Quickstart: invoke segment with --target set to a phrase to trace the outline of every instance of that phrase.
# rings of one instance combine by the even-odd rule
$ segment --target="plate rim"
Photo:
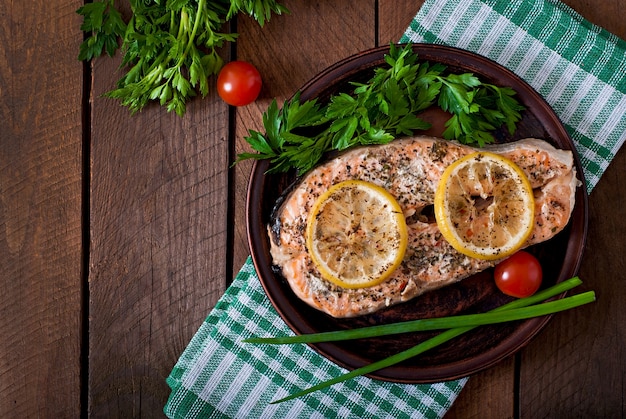
[[[457,60],[455,65],[481,75],[477,66],[468,66],[467,63],[483,62],[485,66],[496,68],[501,73],[523,85],[525,89],[523,96],[530,95],[543,112],[547,113],[567,142],[573,153],[578,178],[582,183],[576,192],[576,204],[583,207],[574,210],[583,236],[577,246],[578,254],[574,263],[567,271],[576,274],[579,270],[583,257],[587,237],[588,221],[588,194],[581,163],[575,144],[558,116],[544,98],[528,83],[508,69],[487,57],[460,48],[436,44],[411,43],[413,50],[420,55],[447,53]],[[411,384],[430,383],[457,379],[468,376],[491,367],[522,349],[538,334],[544,329],[553,316],[525,320],[520,328],[499,342],[497,346],[498,351],[491,350],[474,357],[476,361],[465,367],[466,359],[437,366],[424,376],[413,376],[397,373],[398,366],[376,371],[366,376],[380,380]],[[265,182],[265,172],[269,167],[267,160],[255,160],[251,170],[246,199],[246,228],[252,261],[262,286],[269,300],[281,318],[295,334],[310,333],[316,331],[297,326],[302,323],[302,316],[292,311],[288,313],[277,301],[274,288],[279,285],[267,282],[267,275],[273,276],[272,268],[264,264],[256,250],[262,241],[268,239],[257,237],[257,231],[252,231],[251,220],[263,221],[262,208],[254,205],[262,195],[262,188],[258,188],[258,182]],[[314,96],[316,86],[323,81],[330,79],[337,83],[367,69],[371,69],[384,62],[384,57],[389,51],[389,45],[365,50],[337,62],[317,74],[302,86],[298,91],[302,93],[301,99],[306,100]],[[334,343],[308,344],[319,354],[338,365],[350,370],[358,367],[352,358],[353,363],[347,362],[342,355],[344,351],[335,349],[341,344]],[[559,275],[560,281],[567,279],[562,277],[568,260],[570,240]],[[399,48],[408,44],[393,44]],[[329,90],[333,86],[326,84],[325,89]],[[563,293],[555,298],[561,298],[568,293]]]

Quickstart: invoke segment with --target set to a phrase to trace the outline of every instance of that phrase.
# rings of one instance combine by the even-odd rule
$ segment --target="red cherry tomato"
[[[495,267],[494,276],[497,287],[505,294],[518,298],[527,297],[534,294],[540,287],[542,280],[542,269],[539,261],[530,253],[523,251],[519,251],[507,259],[500,263]]]
[[[221,98],[227,103],[234,106],[244,106],[256,100],[261,90],[262,82],[260,74],[256,68],[251,64],[243,61],[233,61],[226,64],[221,70],[218,76],[217,83],[218,92]]]

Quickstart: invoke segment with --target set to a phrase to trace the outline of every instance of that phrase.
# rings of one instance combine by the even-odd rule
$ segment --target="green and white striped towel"
[[[276,346],[244,345],[239,342],[243,335],[276,335],[291,332],[279,317],[264,294],[249,257],[235,280],[202,325],[176,364],[167,380],[172,392],[163,412],[170,418],[315,417],[435,418],[444,416],[468,379],[425,385],[404,385],[378,381],[361,377],[286,403],[270,405],[270,401],[308,387],[318,382],[340,374],[345,371],[303,345]],[[556,1],[512,0],[497,1],[481,0],[427,0],[400,41],[439,43],[460,47],[484,55],[508,67],[527,81],[551,104],[566,126],[580,153],[589,192],[593,188],[626,138],[626,43],[586,21],[566,6]]]
[[[293,401],[270,405],[269,402],[310,386],[314,383],[337,376],[345,371],[304,345],[247,345],[241,343],[242,336],[263,336],[292,334],[270,304],[260,284],[249,257],[235,280],[196,334],[174,368],[167,380],[173,390],[164,412],[170,417],[291,418],[299,417],[384,418],[440,417],[444,414],[462,388],[466,380],[430,385],[400,385],[361,377]]]
[[[465,49],[490,58],[511,70],[527,82],[546,99],[558,115],[576,144],[584,170],[588,191],[593,189],[626,138],[626,42],[584,19],[563,3],[553,0],[538,1],[530,0],[440,0],[426,2],[400,41],[445,44]]]

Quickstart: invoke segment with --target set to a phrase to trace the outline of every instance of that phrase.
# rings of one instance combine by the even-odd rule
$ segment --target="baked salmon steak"
[[[352,149],[314,168],[292,186],[274,210],[268,228],[272,260],[297,296],[311,306],[336,318],[354,317],[374,312],[386,307],[407,301],[426,292],[454,283],[495,265],[501,260],[489,260],[473,258],[460,253],[444,239],[432,214],[436,189],[445,169],[460,158],[478,151],[489,151],[505,157],[517,164],[527,177],[533,189],[535,207],[533,229],[522,248],[551,239],[567,226],[574,207],[576,189],[580,184],[577,179],[572,151],[557,149],[545,141],[531,138],[509,143],[489,146],[478,149],[442,139],[421,136],[395,140],[389,144],[363,147]],[[400,266],[383,283],[363,288],[344,288],[323,278],[308,252],[305,232],[310,213],[317,199],[332,186],[347,180],[361,180],[375,184],[387,190],[399,203],[406,221],[408,232],[408,243]]]

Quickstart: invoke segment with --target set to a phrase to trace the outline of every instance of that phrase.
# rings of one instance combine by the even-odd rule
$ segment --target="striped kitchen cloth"
[[[232,284],[202,325],[176,364],[167,381],[173,391],[164,410],[167,416],[173,418],[343,418],[437,418],[443,416],[463,387],[466,379],[429,385],[402,385],[360,377],[292,401],[276,404],[269,403],[289,394],[309,387],[317,382],[337,376],[347,371],[322,357],[306,345],[254,345],[241,343],[242,337],[294,335],[276,312],[267,298],[256,274],[252,261],[249,257]]]
[[[445,415],[468,379],[425,385],[401,385],[360,377],[292,401],[273,405],[268,402],[346,372],[305,345],[243,345],[241,337],[292,334],[266,298],[249,257],[235,280],[202,325],[179,359],[166,381],[172,390],[164,411],[171,418],[319,417],[436,418]],[[421,42],[445,44],[471,50],[501,63],[529,82],[551,105],[563,121],[576,144],[584,167],[588,190],[592,190],[626,138],[626,43],[586,21],[562,3],[549,0],[511,0],[499,1],[477,0],[426,0],[400,42]]]
[[[468,50],[490,58],[514,72],[540,93],[557,113],[573,140],[580,156],[589,192],[593,189],[615,155],[626,139],[626,42],[603,29],[588,22],[566,5],[558,1],[512,0],[436,0],[426,2],[403,36],[401,42],[446,44]]]

